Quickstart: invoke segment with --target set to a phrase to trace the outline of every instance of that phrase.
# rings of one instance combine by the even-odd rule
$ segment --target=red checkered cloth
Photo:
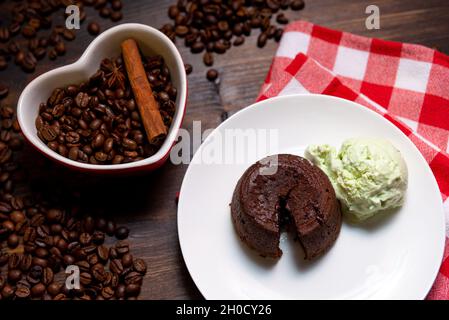
[[[444,205],[446,216],[449,217],[449,157],[448,153],[449,127],[449,57],[437,51],[423,46],[368,38],[326,28],[303,21],[297,21],[287,26],[273,62],[258,99],[263,100],[274,96],[298,93],[315,93],[331,95],[357,102],[381,114],[404,132],[419,149],[429,164],[439,185]],[[427,298],[432,299],[449,299],[449,241],[446,241],[444,259],[435,283]],[[447,236],[449,236],[449,226],[447,226]]]

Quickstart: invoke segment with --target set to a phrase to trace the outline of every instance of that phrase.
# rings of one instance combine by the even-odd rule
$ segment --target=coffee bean
[[[133,263],[133,267],[135,271],[140,273],[141,274],[145,274],[147,270],[147,267],[145,262],[141,259],[135,259]]]
[[[126,292],[126,285],[122,284],[119,284],[117,288],[116,289],[116,293],[115,291],[116,298],[121,299],[125,298]]]
[[[213,56],[210,52],[206,52],[203,57],[203,61],[206,66],[212,66],[214,62]]]
[[[90,273],[84,272],[80,274],[80,283],[85,286],[89,285],[92,281],[92,275]]]
[[[158,142],[157,148],[150,148],[147,140],[140,130],[143,126],[128,83],[123,78],[118,78],[126,88],[105,80],[105,77],[110,77],[113,63],[120,64],[120,68],[124,68],[122,58],[115,59],[104,59],[99,70],[81,87],[72,85],[61,89],[61,98],[58,92],[58,103],[55,103],[54,92],[47,102],[53,108],[50,114],[45,103],[40,108],[40,114],[36,121],[39,137],[46,142],[49,147],[64,156],[76,161],[94,164],[114,164],[139,160],[152,155],[163,141]],[[167,127],[171,124],[175,111],[176,90],[170,81],[170,72],[161,57],[156,56],[144,60],[155,95],[161,98],[161,112]],[[54,139],[48,133],[50,125],[56,130]],[[105,87],[99,87],[102,82],[106,82]],[[54,140],[58,143],[48,144]]]
[[[104,18],[108,18],[110,16],[111,12],[111,10],[109,8],[105,7],[103,7],[99,12],[100,16]]]
[[[34,257],[33,256],[32,263],[34,266],[38,266],[44,268],[48,266],[48,261],[44,259],[36,257]]]
[[[15,293],[16,297],[20,299],[24,299],[28,298],[31,294],[31,292],[29,288],[23,286],[16,288]]]
[[[287,17],[282,13],[281,13],[277,15],[276,20],[279,24],[288,24],[289,21]]]
[[[3,299],[9,299],[13,297],[15,293],[15,289],[10,285],[6,283],[1,291],[1,295]]]
[[[125,283],[128,284],[133,284],[142,285],[143,280],[143,276],[140,273],[132,271],[125,275]]]
[[[21,260],[20,265],[20,269],[24,272],[26,272],[30,270],[32,265],[32,256],[29,254],[24,254]]]
[[[123,17],[122,13],[119,11],[113,11],[110,16],[111,20],[111,21],[115,22],[120,21]]]
[[[242,45],[244,41],[244,36],[250,36],[252,28],[261,28],[262,34],[258,39],[258,47],[264,47],[269,39],[273,38],[278,42],[283,34],[275,26],[271,25],[270,18],[281,9],[286,10],[290,7],[296,10],[302,9],[305,6],[303,0],[260,0],[255,4],[249,1],[244,2],[240,1],[220,2],[218,9],[213,5],[204,5],[202,4],[188,5],[193,7],[192,12],[187,12],[186,5],[173,5],[169,7],[168,16],[174,20],[176,34],[173,30],[173,24],[166,24],[160,29],[165,33],[174,41],[173,33],[180,37],[184,37],[186,46],[191,47],[192,53],[201,53],[205,48],[208,53],[215,52],[221,54],[225,53],[230,47],[230,41],[235,34],[236,38],[233,44],[236,46]],[[280,24],[287,24],[288,20],[284,13],[279,13],[276,17],[276,21]],[[210,59],[202,59],[207,66],[211,65]]]
[[[97,245],[101,245],[105,240],[105,234],[103,232],[99,231],[95,231],[92,236],[92,241]]]
[[[116,225],[114,221],[110,220],[108,220],[106,226],[106,231],[107,235],[112,236],[115,234],[116,230]]]
[[[274,26],[270,26],[267,30],[266,32],[267,34],[268,39],[272,39],[275,36],[277,28]]]
[[[129,229],[126,227],[123,226],[116,229],[118,230],[115,231],[115,235],[117,239],[122,240],[127,238],[129,234]]]
[[[78,107],[82,109],[88,108],[87,107],[90,101],[90,97],[87,93],[83,92],[79,92],[75,98],[75,102]]]
[[[9,28],[4,27],[0,27],[0,41],[3,42],[7,42],[10,38],[10,33],[8,29]]]
[[[62,287],[62,285],[58,283],[54,282],[47,287],[47,292],[53,297],[57,296],[61,291]]]
[[[175,5],[173,5],[169,7],[168,15],[171,19],[175,19],[179,14],[180,12],[177,6]]]
[[[83,260],[84,261],[79,261],[75,264],[78,266],[81,271],[88,272],[90,269],[90,265],[87,261]]]
[[[64,30],[62,34],[64,38],[65,39],[69,41],[71,41],[75,39],[76,37],[76,35],[74,31],[69,29],[64,29]]]
[[[66,50],[66,49],[65,45],[63,41],[58,41],[60,42],[57,42],[54,48],[56,51],[58,55],[62,55],[65,54]]]
[[[8,281],[11,283],[15,283],[21,279],[22,277],[22,272],[18,269],[13,269],[8,271]]]
[[[92,240],[92,236],[88,233],[84,232],[86,233],[81,233],[79,240],[80,244],[84,246],[86,246],[90,244]]]
[[[111,5],[112,9],[116,11],[118,11],[122,9],[122,2],[119,0],[112,0]]]
[[[64,215],[62,210],[54,208],[47,210],[46,218],[48,221],[52,223],[61,222],[63,218],[63,214]]]
[[[51,283],[52,283],[54,278],[54,274],[51,268],[47,267],[43,269],[42,278],[42,283],[47,286]]]
[[[103,298],[108,299],[106,300],[113,298],[115,294],[114,290],[110,287],[106,287],[102,289],[101,294]]]
[[[58,54],[55,48],[52,49],[48,51],[48,56],[50,60],[55,60],[57,58]]]
[[[141,286],[137,284],[127,284],[125,290],[126,296],[133,297],[137,296],[140,292],[141,288]]]
[[[98,23],[96,22],[92,22],[88,24],[88,31],[90,34],[95,36],[99,34],[100,32],[100,27]]]
[[[40,258],[44,259],[48,257],[49,253],[49,251],[45,248],[37,248],[35,251],[35,255]]]
[[[37,284],[31,288],[31,293],[32,297],[37,298],[43,296],[46,290],[45,284],[39,283]]]
[[[90,255],[94,254],[97,250],[97,247],[94,245],[89,245],[87,246],[82,249],[86,255]]]
[[[234,46],[239,46],[243,44],[245,39],[243,38],[245,37],[239,36],[237,37],[236,37],[233,43]]]
[[[54,298],[53,296],[53,300],[66,300],[67,298],[67,296],[65,294],[61,293],[59,294],[57,294]]]
[[[94,265],[98,263],[99,263],[99,259],[97,255],[95,254],[90,254],[89,256],[88,254],[87,261],[88,261],[90,265]]]
[[[1,84],[0,85],[0,99],[1,99],[7,96],[9,92],[9,87],[5,85]]]
[[[108,1],[106,0],[95,0],[97,1],[93,1],[92,5],[93,5],[96,10],[97,8],[97,10],[102,8],[106,5]]]
[[[69,149],[69,151],[68,158],[75,161],[78,159],[79,152],[79,148],[77,147],[73,147]]]
[[[106,279],[107,275],[103,265],[99,264],[97,264],[92,267],[92,274],[95,279],[99,282],[104,282]],[[110,267],[111,269],[111,264]]]
[[[36,229],[37,236],[43,239],[45,239],[49,234],[49,228],[47,226],[43,225],[39,225]]]
[[[16,198],[12,194],[12,181],[24,181],[15,173],[18,167],[3,150],[10,152],[20,149],[22,142],[13,134],[21,131],[13,115],[14,111],[4,106],[0,111],[2,130],[0,136],[0,161],[1,165],[0,183],[3,187],[0,202],[0,235],[4,241],[0,248],[7,242],[12,247],[16,246],[15,242],[23,243],[23,254],[0,252],[0,267],[8,263],[8,268],[5,274],[8,279],[0,278],[0,298],[7,299],[47,298],[52,297],[56,300],[69,298],[86,299],[94,299],[105,290],[107,298],[116,296],[115,290],[121,283],[124,293],[126,288],[125,283],[140,285],[142,277],[134,269],[134,262],[127,243],[117,242],[111,255],[106,247],[98,249],[105,237],[103,231],[107,231],[108,223],[104,220],[100,222],[90,219],[79,220],[76,216],[77,209],[60,210],[45,201]],[[93,120],[102,118],[103,123],[96,129],[114,140],[110,152],[126,146],[129,158],[133,152],[142,154],[143,129],[134,123],[140,119],[134,115],[127,120],[119,118],[120,123],[130,131],[121,135],[116,132],[105,132],[105,126],[110,123],[103,116],[112,117],[117,110],[109,104],[103,108],[112,108],[106,112],[96,108],[111,97],[106,93],[102,101],[98,95],[93,91],[81,83],[79,86],[54,90],[50,98],[39,106],[39,117],[35,120],[39,136],[51,140],[46,142],[54,149],[63,153],[61,147],[66,149],[66,154],[73,153],[70,148],[78,148],[79,154],[84,152],[83,146],[77,145],[84,137],[75,125],[82,118],[89,126]],[[82,278],[85,285],[79,290],[61,291],[62,286],[54,281],[56,273],[61,270],[61,266],[76,264],[91,276],[92,281],[87,284],[86,277]],[[177,92],[167,80],[159,79],[162,83],[160,90],[154,90],[164,111],[174,107],[171,100],[176,98]],[[78,108],[75,99],[80,92],[88,94],[89,102],[84,111],[79,112],[75,119],[71,109]],[[113,89],[116,99],[128,100],[130,88],[121,91]],[[169,78],[169,73],[165,67],[158,67],[161,77]],[[109,256],[116,258],[111,264],[110,271],[106,271],[102,263],[109,265]],[[121,230],[112,223],[109,232],[114,235]],[[38,41],[33,40],[29,42],[30,49],[34,52]],[[64,36],[64,27],[60,30],[55,28],[54,32]],[[34,28],[38,29],[37,22],[27,22]],[[29,60],[35,62],[35,57],[28,55]],[[116,106],[125,108],[119,100]],[[120,273],[121,277],[111,272]]]
[[[106,153],[99,151],[101,152],[96,152],[94,156],[95,156],[95,160],[101,163],[106,161],[108,159],[108,155]]]
[[[194,53],[202,53],[200,52],[204,51],[205,47],[203,43],[201,42],[195,42],[191,47],[191,52]]]
[[[189,28],[187,27],[182,25],[178,25],[175,29],[176,34],[180,37],[184,37],[188,34],[189,30]]]
[[[15,201],[11,201],[11,207],[16,210],[11,213],[9,218],[16,224],[21,222],[25,220],[27,218],[26,217],[23,211],[20,211],[20,209],[23,209],[23,203],[21,203],[21,200],[15,199],[13,200]]]
[[[64,255],[63,257],[63,261],[66,266],[73,265],[75,262],[75,258],[71,255]]]
[[[208,80],[211,81],[215,81],[218,77],[218,71],[214,69],[210,69],[209,71],[208,69],[207,76],[206,74]]]
[[[264,32],[262,32],[259,36],[257,40],[257,44],[259,48],[263,48],[266,45],[268,37],[266,33]]]
[[[129,244],[127,242],[123,241],[118,241],[115,246],[115,250],[117,251],[117,256],[121,256],[129,252]]]
[[[7,68],[8,64],[8,63],[5,57],[1,56],[0,57],[0,71],[3,70],[5,70]]]
[[[136,142],[134,140],[126,138],[124,138],[122,142],[122,144],[125,149],[132,150],[132,151],[136,150],[138,146]]]
[[[12,234],[8,237],[7,242],[9,248],[14,249],[19,245],[19,241],[20,241],[18,236],[14,233],[15,234]]]
[[[34,228],[29,227],[25,229],[25,232],[23,236],[23,241],[26,242],[31,242],[35,240],[36,236],[36,232]]]
[[[39,133],[41,134],[42,138],[46,140],[48,142],[52,141],[56,139],[58,135],[58,131],[54,126],[44,125],[41,129],[40,127]]]
[[[17,269],[19,267],[21,260],[21,256],[20,256],[16,253],[12,253],[14,254],[9,255],[8,264],[8,269],[12,270],[13,269]]]
[[[36,30],[32,25],[28,24],[22,27],[22,35],[27,38],[30,38],[35,36],[36,34]]]
[[[97,250],[98,256],[101,260],[106,261],[109,259],[109,250],[106,246],[102,245],[100,245]]]
[[[133,262],[133,256],[129,253],[127,253],[122,256],[122,264],[124,268],[128,268],[132,266]]]
[[[226,52],[227,48],[226,44],[222,41],[216,41],[214,45],[214,51],[219,54],[222,54]]]
[[[192,65],[188,64],[185,64],[185,70],[187,75],[191,74],[192,73],[193,69]]]
[[[124,269],[122,264],[120,260],[118,259],[113,259],[110,263],[110,267],[111,271],[119,275],[122,274],[122,273]]]
[[[0,252],[0,267],[1,267],[8,263],[9,257],[5,252]]]
[[[107,223],[106,219],[102,218],[97,218],[95,221],[95,228],[103,232],[107,229],[106,228]],[[109,139],[113,140],[112,138],[108,138],[105,143],[105,146],[107,141]],[[105,152],[107,152],[106,149]]]
[[[301,10],[303,9],[305,5],[303,0],[293,0],[291,4],[290,3],[290,8],[293,10],[298,11],[296,10]]]

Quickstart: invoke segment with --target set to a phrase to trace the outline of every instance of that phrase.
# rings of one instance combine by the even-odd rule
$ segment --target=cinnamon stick
[[[156,99],[154,98],[152,89],[148,80],[146,74],[142,61],[137,43],[134,39],[126,39],[121,45],[123,59],[126,67],[127,73],[130,83],[146,133],[148,140],[151,144],[156,144],[167,135],[167,130],[161,116],[159,109],[159,105]]]

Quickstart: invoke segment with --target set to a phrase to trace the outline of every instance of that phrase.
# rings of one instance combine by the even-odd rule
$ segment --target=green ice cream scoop
[[[345,213],[358,220],[364,220],[384,210],[401,206],[403,204],[408,182],[407,166],[399,151],[388,141],[382,139],[368,138],[355,138],[344,141],[338,154],[335,148],[328,145],[311,145],[306,149],[305,157],[321,168],[328,176],[332,183]]]

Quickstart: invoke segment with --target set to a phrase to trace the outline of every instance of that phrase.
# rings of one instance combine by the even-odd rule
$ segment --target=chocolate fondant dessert
[[[331,183],[325,173],[305,159],[294,155],[282,154],[266,158],[249,167],[239,181],[235,189],[231,205],[232,219],[237,232],[243,242],[263,256],[277,258],[283,254],[279,246],[281,225],[283,221],[290,221],[291,226],[296,232],[299,240],[304,250],[306,259],[312,259],[320,255],[329,249],[335,241],[340,231],[342,220],[340,206]]]

